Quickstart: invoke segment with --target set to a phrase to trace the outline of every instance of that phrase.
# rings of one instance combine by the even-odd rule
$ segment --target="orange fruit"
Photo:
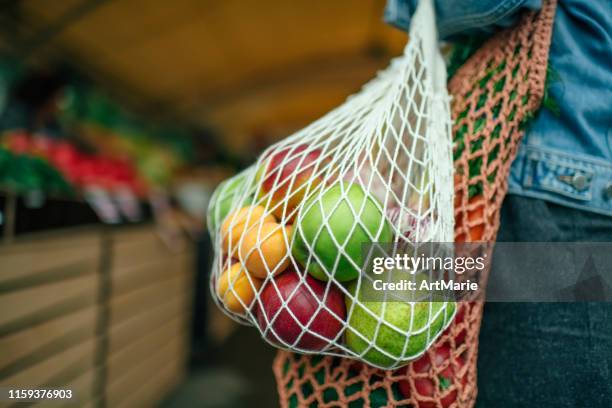
[[[237,249],[241,238],[245,232],[258,229],[260,224],[272,222],[276,221],[274,217],[270,214],[266,214],[266,209],[261,206],[246,206],[228,215],[225,219],[221,227],[221,235],[223,242],[223,251],[233,253]]]
[[[245,313],[245,308],[249,308],[255,297],[255,295],[261,286],[262,281],[254,277],[249,277],[246,272],[241,263],[235,263],[227,268],[221,275],[217,283],[216,290],[218,296],[229,310],[236,313]]]
[[[249,273],[256,277],[263,279],[270,273],[277,274],[286,269],[290,262],[288,256],[290,240],[292,230],[292,226],[284,227],[274,221],[262,224],[260,228],[254,228],[247,232],[242,240],[238,256],[243,261]],[[287,241],[284,240],[286,235]]]

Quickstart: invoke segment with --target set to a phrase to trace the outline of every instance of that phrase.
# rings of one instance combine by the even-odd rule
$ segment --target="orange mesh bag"
[[[448,84],[452,97],[455,174],[455,242],[494,242],[499,226],[500,209],[507,190],[507,177],[526,125],[537,111],[544,96],[549,47],[556,1],[548,0],[539,13],[526,13],[516,27],[502,31],[489,40],[461,66]],[[400,406],[426,408],[473,407],[477,396],[476,369],[478,337],[482,315],[482,291],[478,298],[459,303],[454,321],[425,354],[405,367],[395,370],[383,370],[341,357],[302,355],[279,350],[273,365],[282,407],[391,407]]]

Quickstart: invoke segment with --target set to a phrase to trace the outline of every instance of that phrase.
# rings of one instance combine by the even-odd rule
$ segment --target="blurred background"
[[[175,407],[277,406],[276,390],[270,365],[275,351],[263,342],[255,329],[235,325],[213,306],[207,289],[211,250],[205,220],[207,202],[217,184],[251,163],[264,148],[304,126],[339,104],[402,51],[407,36],[382,23],[384,0],[303,0],[217,1],[195,0],[158,1],[142,0],[0,0],[0,387],[36,388],[49,387],[74,389],[78,406]]]

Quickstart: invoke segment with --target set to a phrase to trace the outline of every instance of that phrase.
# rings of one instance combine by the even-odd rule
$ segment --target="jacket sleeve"
[[[540,10],[543,0],[434,0],[435,4],[439,34],[441,39],[451,39],[456,36],[476,34],[489,34],[499,29],[513,25],[517,20],[522,10]],[[418,0],[387,0],[384,16],[386,22],[407,32],[411,17],[415,10]]]

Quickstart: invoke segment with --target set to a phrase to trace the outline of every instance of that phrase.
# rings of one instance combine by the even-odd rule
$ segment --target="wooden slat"
[[[169,277],[169,279],[156,282],[137,290],[115,297],[110,302],[110,325],[112,326],[128,318],[153,307],[164,300],[176,296],[185,296],[185,290],[193,277],[188,274],[184,273],[177,273],[176,275]]]
[[[0,333],[2,333],[2,326],[27,318],[38,313],[43,315],[47,312],[52,311],[54,306],[61,306],[62,304],[69,303],[71,299],[82,299],[85,305],[88,300],[96,299],[99,283],[99,277],[95,274],[89,274],[84,276],[44,285],[36,286],[31,288],[0,295],[0,309],[2,312],[0,315]]]
[[[20,243],[8,245],[0,245],[0,288],[7,286],[12,282],[27,281],[28,278],[35,278],[39,280],[53,280],[53,275],[62,275],[64,269],[78,269],[84,273],[95,271],[100,254],[101,244],[100,234],[95,230],[94,232],[77,234],[77,238],[63,238],[58,234],[57,236],[50,234],[44,239],[38,237],[28,240],[23,238]]]
[[[184,322],[188,322],[189,313],[186,312],[189,300],[185,297],[176,297],[151,310],[147,313],[137,315],[120,323],[113,326],[109,332],[109,341],[108,350],[111,354],[125,347],[138,339],[139,333],[145,333],[155,327],[163,324],[179,315],[183,315]]]
[[[180,358],[169,362],[153,374],[149,381],[143,383],[138,387],[124,400],[117,405],[117,408],[146,407],[150,407],[157,406],[161,399],[176,387],[182,381],[185,376],[184,363],[184,359]]]
[[[104,228],[87,226],[89,227],[72,227],[68,229],[61,229],[49,231],[39,232],[17,236],[10,244],[4,244],[0,245],[3,253],[22,252],[29,253],[43,249],[51,250],[68,247],[73,248],[78,248],[82,245],[85,246],[96,245],[101,238],[101,234],[106,231]]]
[[[61,388],[72,390],[74,398],[65,402],[59,401],[48,402],[42,401],[31,406],[34,408],[66,408],[83,407],[87,406],[96,400],[94,385],[96,380],[101,374],[101,370],[98,368],[92,368],[76,378],[72,381],[60,387]]]
[[[121,246],[141,242],[152,242],[159,241],[156,230],[156,226],[150,222],[149,224],[127,227],[123,227],[119,229],[113,230],[113,244]]]
[[[93,368],[66,385],[66,389],[71,389],[76,399],[76,404],[73,402],[68,402],[65,404],[60,404],[61,407],[65,407],[84,406],[88,403],[94,400],[96,391],[95,387],[99,377],[102,375],[100,368],[94,368]]]
[[[192,254],[184,253],[183,254],[169,255],[158,258],[151,256],[144,262],[129,266],[115,267],[111,275],[111,291],[113,296],[117,296],[153,283],[163,279],[167,279],[173,275],[191,272],[194,267]]]
[[[107,376],[108,382],[112,383],[123,375],[123,373],[139,363],[140,361],[148,358],[173,339],[182,339],[183,345],[187,345],[186,329],[183,314],[173,318],[156,327],[151,327],[133,342],[125,347],[110,353],[107,361],[108,367]]]
[[[1,379],[0,386],[37,387],[46,384],[53,380],[58,381],[62,379],[56,379],[62,376],[63,372],[68,368],[75,369],[82,367],[84,373],[88,367],[93,367],[94,359],[94,354],[96,347],[96,339],[91,339],[76,346],[72,347],[45,360],[34,366],[20,372],[10,377]]]
[[[157,259],[161,260],[167,257],[174,255],[157,235],[153,226],[146,226],[142,227],[135,227],[124,229],[113,234],[113,244],[112,269],[122,268],[137,265]]]
[[[108,384],[107,402],[109,407],[113,407],[133,393],[133,391],[143,384],[150,380],[151,376],[176,361],[184,361],[186,352],[184,342],[182,336],[177,336],[169,341],[167,344],[157,350],[157,352],[147,358],[137,362],[134,365],[124,372],[124,374]]]
[[[75,391],[78,401],[53,406],[96,406],[99,398],[97,385],[104,384],[100,375],[105,372],[107,406],[152,406],[181,379],[188,350],[188,326],[192,300],[193,252],[189,249],[176,253],[169,251],[156,235],[153,226],[148,226],[110,231],[111,253],[103,253],[102,236],[84,234],[82,239],[53,239],[53,235],[0,248],[0,256],[11,261],[0,266],[0,385],[69,387]],[[109,285],[106,299],[98,305],[101,287],[106,278]],[[104,256],[110,256],[109,270],[103,273],[99,270]],[[97,335],[100,322],[105,322],[102,338]],[[100,361],[95,354],[102,351],[106,358]],[[106,365],[105,371],[95,366],[96,362]],[[43,407],[46,403],[33,404]]]
[[[115,406],[124,399],[132,406],[153,406],[132,403],[143,398],[133,398],[134,391],[141,386],[151,382],[153,374],[173,366],[182,368],[187,350],[187,336],[188,308],[191,303],[190,281],[193,276],[192,256],[189,251],[181,253],[171,253],[157,236],[152,227],[126,229],[113,236],[113,254],[110,278],[111,294],[109,306],[109,323],[107,373],[107,406]],[[163,392],[170,387],[170,379],[162,377],[156,384],[156,390]],[[157,402],[160,396],[155,396],[150,402]],[[175,378],[179,371],[176,367]]]
[[[72,343],[77,339],[92,338],[95,334],[98,312],[97,307],[90,307],[28,328],[24,330],[5,337],[0,338],[0,372],[9,365],[32,356],[48,353],[55,353],[63,350],[68,343]]]

